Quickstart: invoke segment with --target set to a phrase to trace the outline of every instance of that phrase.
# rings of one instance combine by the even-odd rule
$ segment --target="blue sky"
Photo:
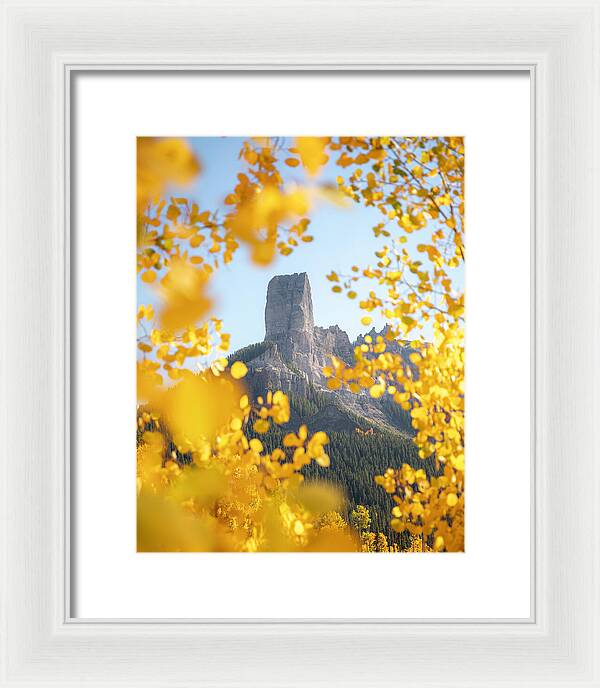
[[[362,315],[357,303],[331,291],[332,284],[324,277],[333,269],[342,274],[348,274],[352,265],[365,266],[376,262],[373,252],[381,247],[384,238],[374,238],[371,228],[384,219],[379,210],[351,204],[347,209],[323,202],[311,211],[310,233],[315,238],[312,243],[300,245],[290,256],[280,256],[267,268],[252,265],[245,247],[240,248],[230,265],[220,267],[211,280],[210,292],[215,304],[214,315],[224,320],[224,331],[231,333],[231,351],[264,338],[264,309],[268,282],[275,275],[307,271],[311,283],[315,324],[325,326],[336,324],[348,333],[351,339],[368,329],[359,322]],[[224,138],[210,137],[189,139],[202,164],[202,171],[194,186],[176,193],[195,200],[202,210],[227,209],[223,204],[224,197],[235,186],[237,174],[245,169],[245,163],[237,158],[243,138]],[[158,307],[158,301],[152,289],[138,279],[138,304],[154,303]],[[281,165],[285,181],[306,183],[307,179],[302,169]],[[318,180],[334,182],[340,169],[330,163],[324,167]],[[380,329],[386,323],[373,313],[374,326]],[[412,235],[408,241],[423,240]]]

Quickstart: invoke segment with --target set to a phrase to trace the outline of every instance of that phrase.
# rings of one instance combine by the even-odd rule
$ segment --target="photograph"
[[[137,552],[295,552],[428,553],[464,552],[465,502],[465,328],[464,137],[460,136],[248,136],[232,137],[137,137],[136,254],[137,305],[136,326],[137,399],[136,421]]]

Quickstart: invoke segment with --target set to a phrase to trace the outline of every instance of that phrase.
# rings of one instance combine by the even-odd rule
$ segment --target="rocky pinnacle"
[[[330,390],[322,368],[332,365],[332,356],[350,365],[354,364],[354,346],[363,342],[362,337],[352,344],[346,332],[337,325],[325,327],[315,326],[310,282],[306,272],[274,276],[268,284],[265,311],[265,341],[269,346],[252,345],[257,347],[255,356],[244,359],[248,363],[249,373],[245,381],[257,395],[267,390],[281,390],[298,398],[319,395],[319,410],[309,422],[315,426],[327,430],[354,431],[356,427],[375,427],[412,432],[409,418],[399,419],[403,413],[391,399],[373,400],[365,390],[355,395],[346,389]],[[397,352],[407,357],[410,350],[394,342]],[[373,339],[379,334],[372,330]]]
[[[307,272],[282,275],[273,277],[268,284],[265,317],[266,334],[265,339],[274,340],[283,334],[292,336],[297,333],[304,333],[311,332],[314,326],[311,290]]]
[[[295,273],[291,275],[282,275],[273,277],[268,286],[265,313],[265,341],[275,342],[283,359],[294,362],[300,370],[309,373],[314,365],[313,361],[314,339],[314,325],[311,290],[308,275],[304,273]]]

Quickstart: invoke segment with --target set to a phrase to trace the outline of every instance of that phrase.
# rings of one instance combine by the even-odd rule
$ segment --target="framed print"
[[[3,3],[3,178],[5,310],[2,533],[2,685],[94,684],[315,686],[335,681],[349,685],[532,685],[598,686],[598,501],[597,438],[598,341],[596,205],[598,134],[597,4],[591,0],[566,7],[527,1],[516,13],[501,3],[366,4],[226,3],[49,3]]]
[[[73,550],[71,611],[78,617],[277,618],[284,615],[290,618],[480,618],[527,619],[532,615],[530,490],[530,361],[527,343],[531,317],[530,294],[530,77],[525,73],[438,75],[360,73],[303,75],[286,71],[280,74],[164,75],[78,75],[73,82],[73,165],[83,200],[75,206],[74,224],[90,228],[72,243],[72,260],[81,267],[75,278],[74,322],[91,324],[74,329],[71,347],[81,371],[71,390],[79,431],[73,435],[73,466],[73,520],[78,524]],[[434,479],[445,480],[442,470],[419,458],[407,413],[397,401],[345,389],[331,390],[322,369],[332,365],[333,345],[351,363],[357,338],[371,333],[373,349],[386,322],[378,311],[359,308],[365,297],[349,298],[341,276],[364,263],[376,269],[394,222],[377,207],[339,199],[337,178],[361,167],[337,165],[342,152],[328,149],[329,162],[313,176],[294,163],[294,136],[269,137],[269,141],[239,136],[235,104],[239,98],[254,98],[250,130],[280,126],[267,94],[277,91],[282,101],[299,100],[287,124],[317,135],[343,118],[346,133],[368,126],[385,131],[396,125],[394,108],[376,115],[353,104],[354,92],[361,91],[368,103],[384,88],[400,95],[408,89],[423,104],[432,87],[444,98],[461,93],[452,121],[421,106],[401,116],[405,130],[429,133],[447,126],[463,134],[464,168],[456,178],[457,189],[466,178],[472,193],[464,210],[475,226],[469,235],[470,262],[448,269],[471,286],[473,296],[468,298],[469,326],[465,327],[468,358],[465,393],[466,455],[494,455],[494,461],[473,463],[460,514],[468,513],[455,546],[463,552],[447,552],[433,569],[425,557],[375,557],[361,562],[355,551],[375,549],[385,536],[388,550],[423,547],[407,537],[422,539],[421,518],[392,526],[394,495],[374,481],[384,477],[394,452],[412,451],[414,471],[429,465]],[[113,207],[131,208],[136,133],[152,133],[166,123],[201,135],[159,141],[191,151],[201,171],[172,198],[189,198],[200,217],[204,182],[209,186],[218,219],[233,209],[224,199],[253,169],[239,153],[270,146],[282,189],[300,189],[312,198],[306,233],[313,241],[284,244],[258,264],[241,237],[227,264],[206,239],[182,248],[200,269],[206,255],[214,272],[206,286],[223,331],[233,338],[224,352],[212,320],[207,335],[215,338],[215,352],[189,358],[182,367],[156,357],[158,351],[171,355],[157,339],[156,317],[141,317],[135,333],[127,325],[132,313],[160,312],[163,269],[149,268],[157,276],[147,283],[143,263],[158,252],[122,242],[131,221],[128,211],[117,212],[110,226],[93,210],[110,194]],[[276,476],[270,460],[274,449],[283,464],[302,454],[283,442],[298,443],[301,426],[327,435],[322,466],[315,460],[277,478],[294,494],[293,480],[305,477],[300,491],[323,488],[339,505],[318,516],[296,507],[307,532],[280,534],[275,557],[261,518],[272,499],[280,509],[283,487],[238,485],[254,514],[218,510],[235,501],[223,494],[194,517],[216,516],[215,534],[225,528],[230,545],[215,540],[210,552],[180,552],[172,557],[137,551],[134,495],[139,489],[141,549],[150,550],[146,504],[173,503],[171,489],[207,468],[199,458],[184,463],[170,437],[147,434],[157,431],[135,389],[133,348],[137,347],[140,370],[163,376],[165,392],[179,368],[226,381],[238,350],[249,372],[234,383],[248,399],[235,436],[263,444],[249,475]],[[397,577],[418,578],[431,587],[442,570],[458,594],[433,604],[416,598],[394,602],[353,596],[349,567],[360,577],[377,577],[383,586],[393,586]],[[117,486],[112,477],[123,463],[120,451],[107,457],[96,428],[110,405],[111,433],[132,457],[139,454],[137,487],[133,469]],[[501,263],[489,264],[489,243],[478,227],[492,223],[507,237],[519,268],[508,283]],[[510,432],[520,448],[507,457],[486,441],[507,404],[515,410]],[[173,590],[167,602],[150,593],[158,578],[178,579],[187,575],[200,576],[207,585],[190,599],[185,590]],[[493,466],[500,463],[521,478],[511,489],[511,510],[501,507],[502,491],[492,496],[485,486],[497,479]],[[512,221],[508,230],[500,215],[491,219],[487,210],[508,177],[512,185]],[[290,409],[278,408],[265,434],[256,430],[259,395],[272,414],[267,394],[285,393]],[[295,575],[310,575],[315,568],[329,571],[322,595],[300,586],[291,599],[286,582]],[[524,333],[521,346],[502,353],[502,339],[490,340],[488,333],[503,321]],[[107,281],[94,237],[100,234],[122,247]],[[494,134],[500,127],[515,145],[512,159],[494,163]],[[406,244],[422,262],[427,228],[409,230]],[[200,126],[194,113],[201,107],[200,94],[222,104],[213,121],[207,113]],[[182,92],[199,95],[176,119],[169,105]],[[95,124],[102,103],[114,99],[115,87],[121,107]],[[150,437],[162,443],[160,464],[147,465]],[[507,527],[513,534],[509,553],[485,544],[502,537]],[[164,107],[137,107],[148,91],[161,93]],[[235,581],[243,570],[257,594],[250,601]],[[99,315],[111,338],[111,357],[105,357],[106,342],[93,325]],[[219,587],[230,577],[228,606],[208,591]],[[165,541],[152,547],[196,550],[206,547],[201,541],[182,546]],[[113,506],[103,519],[95,518],[107,492],[113,494]],[[356,509],[371,523],[359,530],[349,522]],[[131,411],[138,403],[143,425],[134,436]],[[354,550],[342,552],[313,551],[326,534],[328,546]],[[129,257],[139,254],[140,268],[135,289]],[[353,281],[357,294],[380,289]],[[503,591],[491,598],[482,579]],[[399,138],[388,145],[413,145],[410,137]],[[414,145],[452,145],[423,138]],[[335,519],[320,534],[321,518]],[[216,361],[224,370],[200,371]],[[118,398],[114,397],[114,376],[121,380]],[[515,374],[512,387],[503,384],[508,374]],[[410,364],[411,349],[399,347]],[[278,350],[261,356],[269,343]],[[256,547],[261,556],[243,556]],[[324,106],[311,108],[311,96]],[[366,352],[366,359],[388,351]],[[279,433],[279,447],[268,444]],[[111,559],[111,574],[102,564]]]

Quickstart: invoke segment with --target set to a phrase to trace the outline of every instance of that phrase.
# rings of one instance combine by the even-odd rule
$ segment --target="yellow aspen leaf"
[[[210,218],[210,211],[205,211],[201,213],[201,214],[194,218],[196,223],[197,222],[202,223],[202,224],[206,224]]]
[[[257,163],[258,159],[258,154],[252,148],[248,147],[245,149],[244,156],[245,160],[251,165],[255,165]]]
[[[315,432],[310,441],[314,445],[324,445],[329,443],[329,439],[326,433],[322,431]]]
[[[284,436],[283,441],[283,445],[286,447],[298,447],[303,445],[303,440],[297,436],[293,433],[289,433]]]
[[[191,147],[184,139],[173,138],[137,137],[137,198],[138,218],[149,202],[160,197],[168,184],[184,185],[190,183],[200,171],[200,164]]]
[[[448,506],[453,507],[458,503],[458,498],[456,494],[452,493],[451,493],[447,495],[446,501],[448,505]]]
[[[262,434],[266,433],[269,429],[270,425],[269,421],[266,419],[258,419],[254,424],[254,429],[257,433]]]
[[[325,149],[329,139],[322,137],[299,137],[295,139],[295,146],[300,156],[303,165],[308,172],[312,176],[316,175],[322,166],[328,161],[328,157],[325,153]]]
[[[210,308],[211,302],[204,293],[209,274],[203,270],[195,268],[186,260],[179,258],[171,261],[169,270],[161,281],[160,290],[164,303],[160,316],[161,323],[164,329],[171,331],[175,331],[194,326],[197,322]]]
[[[254,452],[258,454],[260,454],[263,450],[263,446],[262,442],[258,439],[254,438],[249,441],[250,449]]]
[[[232,365],[230,370],[231,374],[234,379],[240,379],[246,376],[248,369],[246,365],[241,361],[235,361]]]
[[[152,320],[154,316],[153,306],[151,304],[146,306],[140,305],[137,316],[138,320],[146,319],[148,320]]]
[[[287,158],[285,161],[286,165],[290,167],[297,167],[300,163],[300,161],[294,158]]]
[[[326,468],[330,466],[330,458],[328,454],[325,453],[321,455],[316,457],[316,460],[318,464],[322,467]]]
[[[153,270],[152,269],[145,271],[141,276],[142,281],[143,281],[147,283],[151,283],[155,281],[157,276],[157,273]]]
[[[167,217],[170,221],[176,221],[179,216],[181,213],[181,211],[176,205],[172,204],[168,207],[166,215]]]
[[[385,390],[385,386],[383,385],[373,385],[369,390],[370,396],[375,399],[379,398],[384,394]]]
[[[221,377],[202,377],[188,373],[179,383],[165,392],[161,401],[161,409],[173,434],[174,444],[191,449],[199,449],[228,423],[231,416],[235,411],[240,397],[231,381]],[[216,404],[215,399],[220,400]]]
[[[259,265],[268,265],[272,261],[275,254],[276,246],[274,241],[260,241],[252,245],[251,257],[254,262]],[[285,255],[285,253],[291,253],[290,249],[280,251]]]
[[[459,454],[451,457],[451,463],[457,470],[464,471],[465,467],[465,463],[464,452]]]

